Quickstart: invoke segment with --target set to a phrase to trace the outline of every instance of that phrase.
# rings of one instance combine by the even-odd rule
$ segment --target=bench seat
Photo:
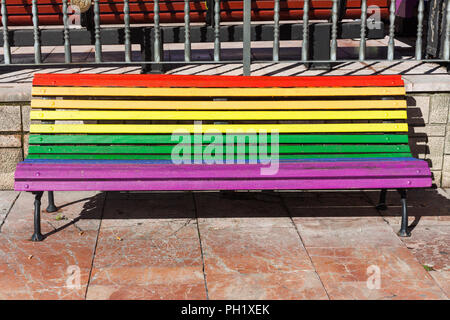
[[[54,211],[53,191],[97,190],[102,191],[283,190],[381,189],[379,209],[384,208],[386,189],[398,189],[402,199],[402,237],[407,235],[406,189],[431,187],[431,173],[427,162],[413,158],[409,144],[404,83],[399,76],[260,77],[224,76],[140,75],[36,74],[33,80],[28,157],[18,165],[15,174],[15,190],[32,192],[36,195],[34,240],[43,240],[40,230],[40,199],[44,190],[49,192],[50,211]]]
[[[81,161],[68,160],[56,161],[29,160],[19,164],[16,173],[16,190],[29,191],[62,191],[85,190],[120,191],[137,190],[219,190],[276,189],[374,189],[431,187],[430,170],[426,161],[410,158],[400,158],[396,159],[381,159],[368,161],[363,159],[351,160],[326,159],[318,161],[281,160],[277,174],[261,177],[261,168],[268,166],[263,164],[187,164],[176,165],[159,161],[144,160],[130,161],[87,160]]]

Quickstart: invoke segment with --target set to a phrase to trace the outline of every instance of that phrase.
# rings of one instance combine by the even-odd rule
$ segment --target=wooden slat
[[[29,138],[29,144],[96,144],[175,144],[181,142],[181,137],[172,140],[172,135],[36,135],[32,134]],[[304,135],[300,134],[295,135],[289,134],[279,134],[278,139],[279,143],[342,143],[387,143],[391,144],[396,143],[408,143],[408,136],[404,134],[366,134],[360,135],[356,134],[340,135],[335,135],[325,134],[321,135],[315,134],[308,134]],[[210,143],[212,139],[203,134],[202,139],[202,143]],[[266,138],[267,143],[272,142],[270,133]],[[192,134],[188,137],[183,137],[193,139]],[[260,142],[259,135],[256,140]]]
[[[33,86],[69,86],[78,87],[81,83],[83,86],[96,87],[173,87],[220,88],[233,87],[233,88],[284,87],[382,87],[405,86],[401,76],[397,75],[355,76],[290,76],[279,78],[281,77],[263,76],[242,76],[188,75],[165,75],[147,74],[143,75],[133,74],[35,74],[33,81]]]
[[[65,146],[39,146],[31,145],[29,148],[29,153],[44,154],[136,154],[171,154],[174,149],[174,145],[134,146],[79,146],[75,145]],[[279,145],[279,153],[309,153],[313,154],[322,153],[379,153],[401,153],[410,152],[409,145],[316,145],[284,145]],[[221,144],[222,153],[230,153],[231,150],[235,153],[241,152],[250,153],[259,152],[260,145],[255,145],[251,146],[247,144],[241,148],[236,145],[227,146]],[[190,150],[183,150],[192,154],[197,152],[196,147],[191,146]],[[268,145],[266,150],[270,153],[272,149],[271,145]],[[203,153],[209,146],[202,146]],[[216,148],[220,146],[215,145]]]
[[[406,119],[406,111],[391,110],[381,111],[354,111],[350,112],[344,111],[31,111],[30,116],[32,120],[336,120],[341,119],[356,120],[387,119]]]
[[[121,180],[107,180],[76,181],[78,182],[60,180],[44,181],[15,181],[15,190],[20,191],[70,191],[89,190],[118,191],[141,190],[145,191],[156,190],[178,190],[182,191],[193,190],[280,190],[284,189],[291,190],[301,190],[348,189],[385,189],[430,187],[432,183],[431,177],[426,177],[379,178],[359,178],[355,177],[348,179],[275,179],[265,178],[253,180],[244,179],[213,179],[195,180],[191,179],[181,180],[139,180],[139,179],[127,181]]]
[[[226,132],[229,130],[243,130],[243,133],[262,130],[267,132],[274,131],[281,133],[312,132],[310,133],[338,132],[407,132],[408,128],[407,123],[344,123],[340,124],[228,124],[204,125],[200,126],[188,125],[174,125],[170,124],[164,125],[146,125],[124,124],[66,124],[60,125],[38,124],[30,124],[30,133],[170,133],[168,134],[188,132],[193,133],[200,129],[202,133],[208,132]]]
[[[155,164],[151,165],[139,164],[117,164],[111,163],[100,166],[94,164],[68,163],[53,164],[45,163],[36,164],[26,163],[20,163],[19,170],[16,176],[17,180],[30,180],[34,181],[45,180],[122,180],[191,179],[261,179],[261,170],[265,164],[236,164],[232,165],[222,164],[213,164],[205,166],[193,164],[182,164],[174,166],[170,164]],[[385,177],[409,177],[430,176],[430,171],[425,161],[419,160],[402,162],[398,161],[382,161],[378,162],[360,161],[353,161],[332,163],[326,162],[280,162],[278,171],[272,178],[326,178]]]
[[[166,154],[160,154],[156,155],[148,154],[132,154],[134,155],[126,154],[30,154],[27,159],[78,159],[82,160],[86,159],[88,160],[92,159],[101,160],[131,160],[135,159],[144,160],[172,160],[172,155]],[[345,154],[340,154],[279,154],[279,159],[283,160],[288,159],[351,159],[355,158],[356,159],[362,158],[366,159],[371,158],[395,158],[412,157],[411,153],[365,153]],[[233,159],[249,159],[249,155],[241,156],[234,155]],[[192,159],[202,159],[202,157],[192,157]],[[256,158],[252,154],[251,158]],[[259,160],[264,157],[258,157]]]
[[[327,88],[323,87],[315,88],[241,88],[237,91],[236,88],[161,88],[109,87],[32,87],[32,96],[131,96],[148,97],[152,96],[177,97],[274,97],[325,96],[376,96],[399,95],[405,95],[405,91],[404,87],[379,87]]]
[[[326,100],[304,101],[291,101],[287,100],[273,101],[172,101],[159,101],[155,100],[143,101],[119,100],[72,100],[38,99],[32,99],[31,104],[31,108],[68,109],[159,109],[163,110],[176,109],[209,110],[226,109],[233,110],[246,109],[250,110],[277,109],[390,109],[407,108],[406,100],[340,100],[330,101]]]

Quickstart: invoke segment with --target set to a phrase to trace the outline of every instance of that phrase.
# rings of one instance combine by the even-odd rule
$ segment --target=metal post
[[[214,61],[220,61],[220,52],[221,48],[220,37],[220,0],[215,0],[214,3]]]
[[[417,31],[416,48],[415,57],[416,55],[416,60],[421,60],[422,58],[422,45],[423,27],[424,7],[424,0],[419,0],[418,11],[418,20]]]
[[[185,61],[188,62],[191,60],[191,53],[190,32],[190,5],[189,0],[184,0],[184,13],[185,33],[185,40],[184,47]]]
[[[330,48],[331,48],[330,58],[332,61],[336,61],[337,57],[337,32],[338,12],[338,2],[337,0],[333,0],[332,11],[332,19],[331,44]]]
[[[39,64],[42,62],[41,55],[40,33],[39,27],[38,10],[37,4],[37,0],[33,0],[32,3],[32,17],[33,25],[34,45],[35,64]]]
[[[124,43],[125,47],[125,61],[130,63],[131,59],[131,45],[130,24],[130,15],[129,0],[124,0],[124,27],[125,39]]]
[[[367,0],[362,0],[361,5],[361,24],[360,37],[359,58],[360,62],[365,60],[366,42],[366,36],[367,16]]]
[[[303,26],[302,47],[302,60],[306,62],[309,58],[309,54],[308,56],[309,50],[309,0],[305,0],[303,10],[304,10],[303,17]]]
[[[55,207],[54,198],[54,192],[52,191],[48,191],[48,205],[46,209],[46,211],[50,213],[52,212],[56,212],[58,210],[56,206]]]
[[[94,13],[95,33],[95,62],[102,62],[102,50],[101,40],[100,19],[100,15],[99,0],[94,0]]]
[[[41,233],[41,220],[40,216],[41,204],[41,199],[43,194],[43,190],[38,192],[32,192],[35,196],[34,207],[34,232],[32,236],[31,240],[36,242],[41,241],[45,238],[44,237]]]
[[[251,0],[244,0],[244,6],[243,29],[243,75],[249,76],[251,73]]]
[[[64,34],[64,44],[65,62],[67,63],[71,63],[72,61],[72,56],[70,40],[70,34],[68,20],[68,0],[63,0],[63,14]]]
[[[3,33],[3,39],[4,59],[4,63],[6,64],[10,64],[11,62],[11,52],[9,42],[8,18],[7,8],[6,4],[6,0],[2,0],[1,3],[1,13],[2,17]]]
[[[450,61],[450,4],[448,1],[446,4],[446,28],[445,33],[444,48],[443,59],[448,61],[449,59]]]
[[[279,0],[275,0],[274,5],[274,24],[273,39],[274,37],[273,44],[273,61],[278,62],[279,60],[279,56],[280,36],[280,28],[279,24],[280,20],[280,2]]]
[[[388,52],[387,59],[391,62],[394,58],[394,49],[395,43],[394,44],[395,29],[395,13],[396,7],[395,0],[391,0],[389,11],[390,12],[389,21],[390,21],[389,30]]]
[[[378,204],[376,207],[376,209],[382,211],[387,210],[386,201],[386,199],[387,189],[382,189],[380,193],[379,203]]]
[[[154,37],[155,35],[154,44],[154,61],[157,62],[161,62],[161,57],[160,53],[161,47],[161,42],[160,21],[160,13],[159,0],[154,0]]]
[[[401,237],[408,237],[412,234],[408,231],[408,214],[407,210],[406,193],[406,189],[398,189],[398,193],[399,192],[401,197],[402,211],[401,227],[398,233],[397,234]]]

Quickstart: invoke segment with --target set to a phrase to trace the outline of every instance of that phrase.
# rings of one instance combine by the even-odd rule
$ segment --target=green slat
[[[69,146],[64,145],[40,146],[33,145],[29,147],[29,153],[34,154],[54,153],[59,154],[69,153],[70,154],[170,154],[175,147],[172,145],[160,145],[148,146],[144,145],[136,146],[79,146],[75,145]],[[285,145],[279,145],[279,153],[353,153],[357,152],[372,153],[379,152],[388,153],[411,152],[408,145]],[[244,145],[245,153],[253,152],[259,152],[259,145],[250,146]],[[236,153],[242,149],[234,145],[233,152]],[[190,149],[192,153],[197,153],[193,145]],[[267,152],[271,152],[271,146],[267,145]],[[227,148],[223,145],[223,153],[227,152]],[[203,145],[202,152],[208,147]]]
[[[31,154],[26,158],[31,159],[80,159],[78,160],[92,159],[103,160],[101,159],[122,160],[171,160],[171,155],[127,155],[115,154],[111,155],[103,154],[105,155],[97,154]],[[412,157],[411,153],[366,153],[364,154],[317,154],[301,155],[283,154],[279,156],[279,159],[308,159],[347,158],[397,158]],[[248,154],[244,157],[248,160]]]
[[[176,144],[180,140],[171,141],[171,135],[30,135],[29,144],[119,144]],[[408,136],[401,134],[378,134],[356,135],[321,135],[313,134],[309,135],[279,134],[279,143],[380,143],[408,143]],[[268,142],[270,142],[270,135],[268,135]],[[203,139],[203,142],[208,142]]]

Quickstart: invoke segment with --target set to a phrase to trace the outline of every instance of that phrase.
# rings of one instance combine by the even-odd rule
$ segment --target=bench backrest
[[[203,149],[199,150],[192,144],[192,151],[197,159],[210,142],[214,142],[210,136],[215,133],[228,133],[232,130],[249,135],[246,141],[245,154],[237,157],[263,157],[259,152],[251,148],[254,144],[271,143],[278,132],[280,159],[407,158],[411,157],[407,134],[405,90],[400,76],[300,77],[189,76],[167,75],[110,75],[36,74],[33,82],[31,122],[28,159],[73,159],[146,160],[170,161],[172,153],[179,142],[203,142]],[[226,138],[214,140],[223,146],[224,154],[233,150],[226,150]],[[170,136],[175,132],[181,135],[178,140]],[[193,136],[201,131],[206,134]],[[266,142],[265,133],[269,136]]]
[[[8,25],[32,25],[32,0],[7,0]],[[62,25],[62,0],[38,0],[38,13],[40,25]],[[123,0],[100,0],[100,6],[101,24],[112,24],[123,23]],[[153,23],[154,2],[145,0],[130,0],[130,23]],[[184,0],[162,0],[160,4],[160,22],[167,23],[184,21]],[[302,19],[304,1],[294,0],[280,1],[280,20],[297,20]],[[243,1],[221,1],[221,21],[242,21],[243,15]],[[273,20],[274,1],[258,0],[252,2],[252,20]],[[330,19],[331,13],[332,1],[313,0],[310,4],[310,19]],[[190,18],[192,22],[205,22],[207,9],[206,1],[191,1],[190,8]],[[359,19],[361,14],[361,0],[348,0],[343,17],[349,19]],[[368,6],[375,5],[380,9],[381,18],[388,18],[388,0],[368,0]]]

